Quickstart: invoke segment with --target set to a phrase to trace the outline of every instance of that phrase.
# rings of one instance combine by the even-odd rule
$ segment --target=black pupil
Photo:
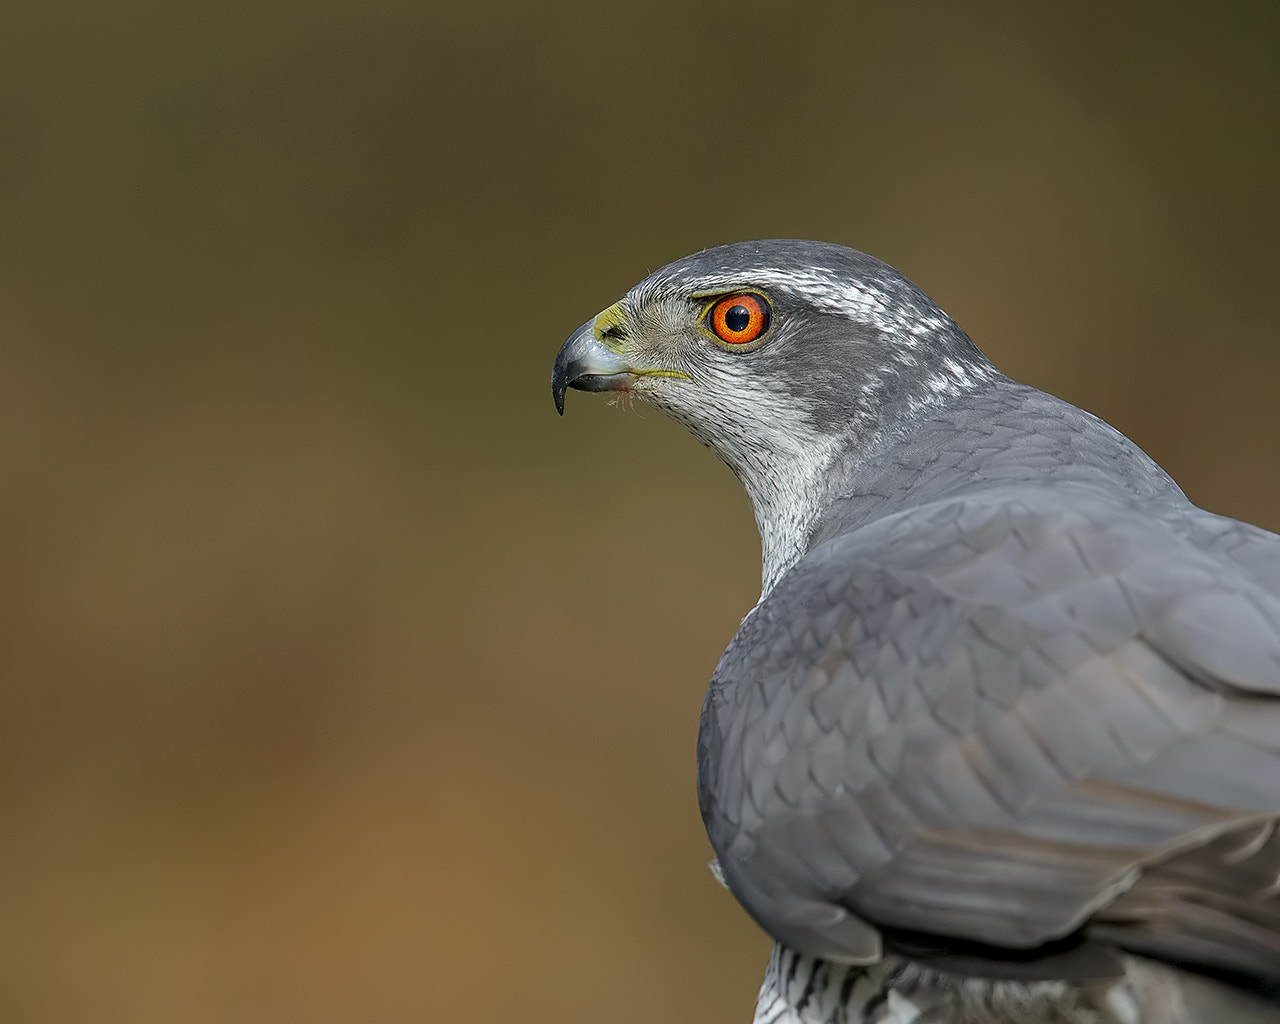
[[[749,310],[743,305],[735,305],[726,312],[724,319],[725,325],[731,332],[742,333],[749,327],[751,314]]]

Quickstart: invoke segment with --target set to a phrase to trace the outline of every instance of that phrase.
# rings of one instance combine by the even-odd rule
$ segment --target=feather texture
[[[952,320],[902,275],[871,257],[837,246],[786,240],[722,246],[663,267],[611,308],[608,350],[585,327],[561,350],[552,383],[557,402],[577,372],[584,388],[627,387],[671,414],[731,466],[751,496],[762,538],[764,592],[718,663],[704,704],[698,746],[700,807],[727,886],[777,943],[756,1017],[770,1024],[954,1022],[990,1024],[1280,1021],[1280,536],[1197,509],[1141,449],[1093,415],[1000,375]],[[752,347],[716,346],[699,320],[708,298],[745,289],[771,306],[771,329]]]

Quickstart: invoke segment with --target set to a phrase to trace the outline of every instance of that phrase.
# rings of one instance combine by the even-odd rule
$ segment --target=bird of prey
[[[718,662],[705,700],[698,739],[699,804],[724,884],[776,943],[757,1005],[756,1024],[1102,1024],[1280,1022],[1280,536],[1197,508],[1137,445],[1091,414],[1001,375],[938,305],[890,266],[848,247],[777,239],[716,247],[664,266],[575,332],[556,356],[551,389],[561,412],[566,388],[631,392],[675,418],[732,469],[751,497],[763,547],[763,592]]]

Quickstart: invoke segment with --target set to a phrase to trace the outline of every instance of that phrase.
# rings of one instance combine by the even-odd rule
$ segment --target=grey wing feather
[[[1199,550],[1236,567],[1248,578],[1258,583],[1272,594],[1280,594],[1280,544],[1276,535],[1251,524],[1212,514],[1190,505],[1181,515],[1171,518],[1170,526]]]
[[[799,563],[749,617],[720,663],[708,696],[700,739],[700,789],[704,815],[729,885],[774,938],[812,954],[855,962],[877,957],[882,934],[920,933],[1010,950],[1030,950],[1080,930],[1149,954],[1268,976],[1280,971],[1280,608],[1266,559],[1280,560],[1280,538],[1234,524],[1215,532],[1209,517],[1176,531],[1100,494],[1028,493],[1012,488],[891,516],[821,546]],[[1250,546],[1251,572],[1225,553]],[[1208,531],[1220,545],[1196,543]]]

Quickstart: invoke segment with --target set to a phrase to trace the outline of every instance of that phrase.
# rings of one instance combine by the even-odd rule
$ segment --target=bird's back
[[[973,493],[1017,483],[1036,489],[1072,485],[1095,488],[1116,500],[1144,503],[1158,516],[1193,508],[1171,477],[1132,441],[1099,418],[1056,397],[998,375],[982,386],[929,405],[893,424],[882,436],[850,453],[853,457],[832,467],[832,488],[826,508],[810,539],[810,551],[828,539],[894,513],[927,504],[943,496]]]
[[[1098,419],[1033,390],[1005,382],[934,412],[847,474],[804,556],[751,613],[718,667],[704,711],[699,771],[704,815],[727,879],[743,903],[780,942],[810,955],[871,963],[886,949],[963,971],[1035,978],[1105,976],[1121,969],[1117,950],[1129,950],[1266,986],[1280,978],[1280,537],[1196,509],[1140,449]]]

